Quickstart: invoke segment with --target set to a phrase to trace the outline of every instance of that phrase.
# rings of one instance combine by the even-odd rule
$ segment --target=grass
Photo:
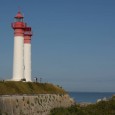
[[[67,108],[56,108],[52,110],[50,115],[115,115],[115,96],[113,97],[108,101],[102,101],[98,103],[89,105],[85,107],[80,107],[79,105],[75,105],[71,107]]]
[[[0,81],[0,95],[8,95],[23,94],[65,94],[66,92],[62,89],[52,84],[46,83],[41,83],[27,82],[23,82],[19,81],[21,82],[11,81],[6,81],[4,82]]]

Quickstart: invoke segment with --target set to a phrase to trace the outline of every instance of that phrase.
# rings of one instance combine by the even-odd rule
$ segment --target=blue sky
[[[42,82],[49,82],[60,85],[68,91],[103,91],[101,92],[110,91],[115,91],[115,0],[0,0],[0,61],[0,79],[10,79],[12,76],[13,54],[13,29],[11,28],[11,24],[14,20],[14,17],[18,11],[19,8],[24,16],[24,21],[28,23],[32,27],[33,31],[32,44],[32,76],[35,77],[42,78]]]

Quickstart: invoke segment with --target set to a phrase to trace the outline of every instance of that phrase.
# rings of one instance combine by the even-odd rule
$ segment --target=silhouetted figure
[[[37,83],[37,77],[34,78],[36,83]]]

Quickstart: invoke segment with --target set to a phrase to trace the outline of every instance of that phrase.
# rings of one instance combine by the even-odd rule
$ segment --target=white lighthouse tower
[[[18,12],[16,16],[15,17],[15,22],[12,23],[12,27],[14,30],[14,50],[13,65],[13,80],[15,81],[19,81],[24,78],[24,50],[23,52],[24,48],[24,31],[26,27],[26,23],[23,22],[23,18],[24,18],[22,14],[20,13],[22,12]]]
[[[31,80],[31,35],[32,37],[31,27],[27,27],[25,28],[24,39],[24,77],[28,83],[29,80],[30,82]]]

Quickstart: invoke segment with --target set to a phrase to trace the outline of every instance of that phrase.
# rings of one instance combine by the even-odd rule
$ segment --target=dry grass
[[[46,83],[42,83],[26,82],[22,82],[6,81],[4,82],[0,81],[0,95],[7,95],[22,94],[65,94],[66,92],[61,88],[52,84]]]

